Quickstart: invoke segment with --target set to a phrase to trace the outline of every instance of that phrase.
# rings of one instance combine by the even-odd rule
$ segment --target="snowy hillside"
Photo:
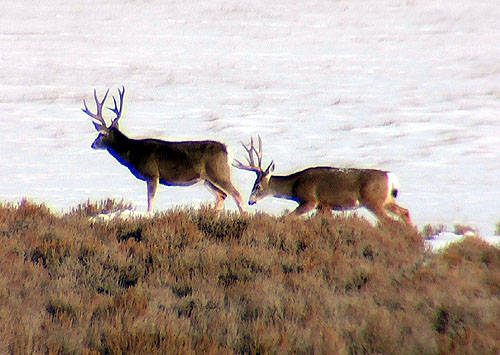
[[[37,7],[27,0],[4,0],[0,6],[0,167],[0,200],[19,201],[23,196],[46,203],[56,210],[64,210],[85,200],[114,197],[132,202],[140,210],[146,210],[146,187],[105,152],[89,148],[96,134],[90,120],[80,110],[84,98],[90,101],[94,86],[100,93],[124,85],[127,90],[122,128],[132,137],[154,136],[171,140],[209,138],[224,141],[240,159],[245,154],[239,143],[260,133],[264,142],[264,161],[275,160],[277,173],[289,173],[306,166],[325,165],[380,168],[396,172],[401,183],[400,204],[408,208],[416,225],[461,223],[477,227],[482,235],[491,235],[500,218],[500,25],[500,8],[495,1],[328,1],[300,2],[287,0],[265,1],[96,1],[77,2],[54,0]],[[202,185],[191,188],[160,188],[155,205],[159,209],[213,202],[213,197]],[[270,198],[250,209],[277,213],[294,208],[294,203]],[[254,177],[251,173],[233,170],[236,185],[247,199]],[[229,198],[225,208],[236,209]]]

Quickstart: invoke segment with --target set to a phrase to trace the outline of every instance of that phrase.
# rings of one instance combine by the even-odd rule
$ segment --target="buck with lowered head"
[[[408,210],[397,205],[395,201],[398,191],[398,184],[396,176],[389,172],[372,169],[346,169],[331,167],[313,167],[284,176],[270,175],[274,170],[274,165],[272,161],[264,171],[262,167],[262,139],[258,138],[259,145],[257,149],[252,138],[248,146],[242,143],[248,154],[248,164],[244,164],[239,161],[235,160],[234,166],[241,169],[255,172],[257,176],[248,203],[252,205],[267,196],[271,196],[295,201],[300,205],[291,213],[301,215],[315,209],[322,213],[331,214],[331,210],[346,210],[363,206],[375,214],[381,223],[392,219],[387,213],[387,211],[399,216],[407,225],[412,226]],[[254,153],[257,158],[257,163],[254,157]]]
[[[148,212],[152,211],[154,198],[159,183],[170,186],[188,186],[203,180],[216,197],[215,210],[221,209],[228,194],[234,198],[241,214],[244,210],[241,196],[232,183],[230,177],[230,168],[226,146],[219,142],[207,140],[203,141],[186,141],[172,142],[156,139],[133,139],[129,138],[119,130],[119,121],[122,111],[125,90],[123,86],[122,90],[118,89],[119,97],[119,105],[113,96],[114,108],[109,108],[116,116],[108,127],[102,115],[102,109],[108,94],[108,90],[100,102],[97,96],[96,90],[93,91],[96,104],[96,114],[90,112],[85,101],[83,111],[95,120],[94,125],[99,134],[92,145],[92,149],[105,149],[123,165],[127,167],[135,177],[147,182]]]

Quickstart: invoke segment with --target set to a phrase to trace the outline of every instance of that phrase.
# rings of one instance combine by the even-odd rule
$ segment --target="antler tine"
[[[102,118],[102,108],[107,97],[109,92],[109,87],[102,100],[103,101],[99,101],[99,98],[98,100],[96,89],[94,89],[94,96],[96,104],[97,111],[97,115]]]
[[[251,140],[248,148],[244,146],[250,158],[249,162],[253,165],[251,166],[256,166],[254,160],[253,153],[254,151],[257,158],[258,163],[257,167],[262,168],[262,141],[260,135],[258,135],[259,146],[258,151],[255,147],[253,137],[251,137]]]
[[[262,159],[263,155],[262,146],[262,140],[260,136],[261,135],[258,135],[259,147],[259,151],[257,152],[256,153],[259,165],[259,167],[262,167]],[[255,149],[254,150],[255,152]]]
[[[87,105],[85,99],[83,101],[84,105],[84,109],[82,109],[82,111],[105,126],[106,126],[105,120],[104,119],[102,115],[102,107],[106,99],[109,92],[109,88],[106,92],[102,100],[103,101],[99,101],[96,89],[94,89],[94,97],[96,104],[96,114],[93,113],[89,110]]]
[[[237,168],[240,169],[244,170],[253,171],[258,173],[259,171],[254,167],[247,165],[243,164],[243,163],[236,159],[233,159],[233,161],[232,165]]]
[[[247,160],[252,167],[256,167],[253,154],[253,137],[251,137],[251,140],[248,147],[242,142],[241,143],[247,152],[248,155]]]
[[[240,169],[252,171],[256,171],[257,173],[257,168],[254,163],[252,153],[252,149],[247,147],[243,142],[240,142],[244,149],[247,151],[248,155],[247,160],[249,165],[245,164],[244,164],[240,161],[236,159],[232,159],[234,160],[233,166]]]
[[[246,151],[248,155],[247,159],[248,165],[244,164],[239,161],[235,159],[234,160],[236,164],[232,164],[236,167],[245,170],[253,171],[257,173],[262,173],[262,164],[261,166],[262,158],[262,142],[259,136],[259,152],[255,147],[253,137],[251,137],[250,143],[246,146],[242,141],[241,143],[243,147]],[[254,151],[257,156],[258,162],[258,166],[255,162],[254,155]]]
[[[122,85],[122,90],[118,89],[120,103],[118,108],[117,102],[115,97],[113,95],[114,108],[107,108],[110,110],[115,113],[116,117],[113,121],[114,122],[111,123],[116,125],[117,121],[120,119],[122,111],[123,105],[123,99],[125,91],[124,85],[123,87]]]

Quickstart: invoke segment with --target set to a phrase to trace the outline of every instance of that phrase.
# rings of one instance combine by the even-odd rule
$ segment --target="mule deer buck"
[[[295,201],[300,205],[291,213],[301,215],[316,208],[319,212],[330,214],[332,210],[346,210],[363,206],[375,214],[381,223],[393,219],[386,213],[389,211],[399,216],[407,225],[412,226],[408,210],[397,205],[395,201],[398,191],[398,183],[394,174],[384,171],[372,169],[344,169],[332,167],[312,167],[284,176],[270,175],[274,170],[274,165],[272,161],[264,171],[262,167],[262,140],[258,137],[258,149],[254,145],[253,137],[248,145],[242,144],[248,155],[248,164],[244,164],[239,161],[235,160],[234,166],[241,169],[255,172],[257,176],[249,200],[251,206],[268,195]],[[257,159],[255,162],[254,152]]]
[[[96,91],[94,89],[94,97],[96,105],[96,114],[92,113],[88,108],[84,99],[84,108],[81,110],[92,118],[95,127],[99,134],[92,145],[92,149],[105,149],[123,165],[127,167],[135,177],[147,182],[148,213],[152,211],[155,194],[159,183],[169,186],[188,186],[203,180],[216,197],[215,210],[221,209],[228,194],[233,197],[241,213],[245,212],[241,196],[232,183],[230,177],[230,168],[226,146],[219,142],[207,140],[203,141],[188,141],[172,142],[156,139],[132,139],[128,137],[119,130],[119,122],[122,112],[125,87],[118,89],[119,97],[119,105],[113,96],[114,108],[109,108],[116,116],[107,127],[102,112],[103,107],[110,89],[108,89],[102,100],[98,99]]]

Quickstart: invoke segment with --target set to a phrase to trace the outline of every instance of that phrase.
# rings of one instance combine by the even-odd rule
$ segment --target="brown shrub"
[[[124,202],[123,200],[118,201],[109,198],[104,200],[98,201],[93,201],[87,200],[86,202],[78,204],[77,206],[71,209],[67,216],[74,217],[78,216],[87,217],[94,217],[100,214],[109,214],[115,212],[122,212],[126,210],[132,210],[133,206],[129,203]]]
[[[458,235],[476,235],[478,234],[477,230],[473,227],[468,225],[459,224],[455,224],[454,227],[454,233]]]
[[[427,224],[425,225],[424,225],[421,231],[422,236],[426,239],[429,239],[435,236],[440,233],[448,231],[445,225],[441,224],[433,226],[434,225]]]
[[[150,218],[115,219],[107,222],[87,220],[97,210],[112,210],[121,204],[110,201],[103,207],[80,206],[65,216],[56,216],[43,206],[24,201],[17,205],[0,205],[0,335],[4,341],[0,348],[1,353],[289,353],[495,353],[500,351],[498,319],[500,315],[500,251],[476,238],[468,238],[438,254],[428,254],[420,234],[398,223],[376,227],[357,217],[323,217],[299,218],[287,216],[276,218],[261,214],[242,216],[231,213],[216,214],[213,209],[167,211]]]

